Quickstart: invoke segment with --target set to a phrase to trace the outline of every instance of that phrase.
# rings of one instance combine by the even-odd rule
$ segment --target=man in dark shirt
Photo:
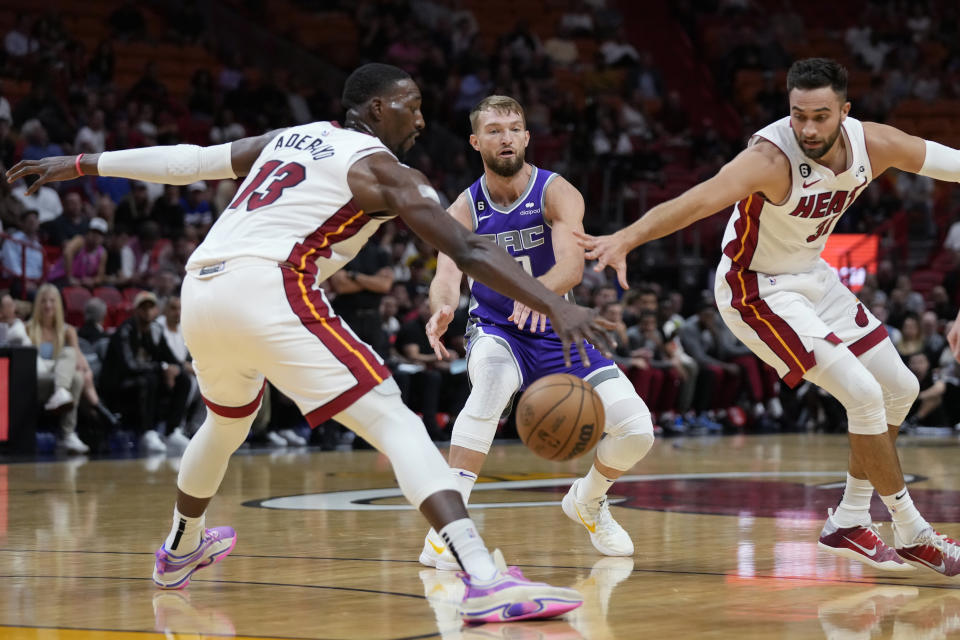
[[[394,274],[389,253],[377,244],[369,241],[360,251],[342,270],[335,273],[330,279],[331,286],[337,294],[332,305],[336,313],[341,316],[361,339],[371,345],[382,358],[389,359],[389,341],[383,330],[379,311],[381,298],[390,291],[394,281]]]
[[[182,371],[177,359],[160,335],[153,335],[151,324],[157,312],[157,297],[152,293],[143,290],[135,297],[133,314],[117,330],[110,339],[100,381],[104,394],[111,398],[111,406],[117,407],[125,418],[124,422],[133,427],[142,435],[141,448],[151,452],[161,452],[167,449],[155,429],[158,420],[166,421],[168,431],[172,432],[183,421],[190,384],[187,375]],[[166,409],[161,413],[157,411],[160,399],[166,399]]]

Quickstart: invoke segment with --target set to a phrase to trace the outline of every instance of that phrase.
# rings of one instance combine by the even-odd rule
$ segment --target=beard
[[[523,149],[511,157],[501,157],[495,154],[483,157],[484,163],[496,174],[507,178],[512,177],[518,173],[524,165],[525,161],[525,157]]]
[[[798,144],[805,155],[810,159],[817,160],[821,158],[832,149],[840,135],[841,131],[841,126],[839,123],[836,129],[824,142],[818,149],[809,149],[805,147],[800,136],[794,130],[794,134]]]

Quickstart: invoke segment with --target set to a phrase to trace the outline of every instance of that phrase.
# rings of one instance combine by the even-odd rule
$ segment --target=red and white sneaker
[[[847,527],[839,527],[833,519],[833,510],[828,508],[828,517],[819,537],[818,547],[827,552],[840,557],[859,561],[878,570],[902,572],[915,571],[914,567],[898,555],[898,551],[885,544],[879,536],[875,525]]]
[[[939,534],[931,528],[925,529],[908,545],[902,542],[894,526],[894,538],[897,553],[910,564],[920,567],[927,567],[945,576],[950,577],[960,574],[960,544],[944,535]]]

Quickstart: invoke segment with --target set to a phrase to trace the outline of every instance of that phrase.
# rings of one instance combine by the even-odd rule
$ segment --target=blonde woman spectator
[[[64,322],[63,306],[59,291],[52,284],[45,284],[38,289],[34,305],[34,311],[27,325],[27,334],[38,350],[38,391],[41,401],[45,400],[44,409],[48,411],[60,411],[60,432],[58,436],[58,446],[71,453],[86,453],[90,448],[76,435],[77,410],[84,384],[83,366],[87,363],[79,351],[76,330]]]

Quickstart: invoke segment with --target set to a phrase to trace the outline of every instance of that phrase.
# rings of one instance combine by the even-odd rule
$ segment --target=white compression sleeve
[[[231,142],[219,145],[207,147],[184,144],[113,151],[101,153],[98,159],[98,175],[125,178],[167,184],[184,185],[201,180],[238,178],[232,167],[231,154]]]
[[[960,151],[932,141],[926,140],[926,151],[924,163],[918,174],[924,176],[946,181],[960,182]]]

